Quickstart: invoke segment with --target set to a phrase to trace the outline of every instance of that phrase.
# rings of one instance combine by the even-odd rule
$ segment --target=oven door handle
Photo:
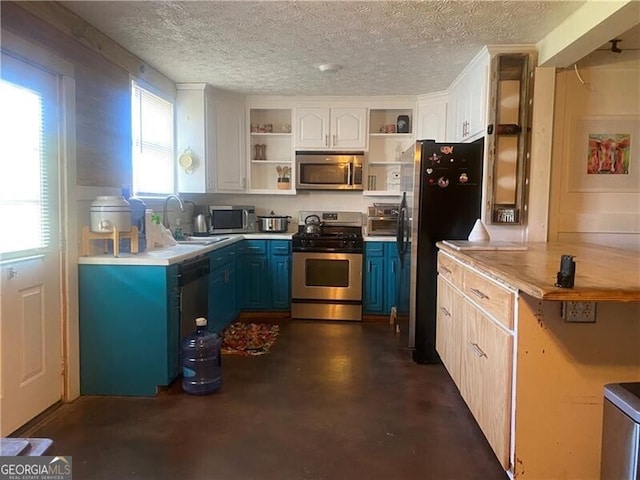
[[[242,225],[243,230],[246,230],[248,228],[249,218],[249,213],[247,209],[243,209],[243,227]]]
[[[353,164],[354,163],[350,162],[348,164],[348,173],[347,184],[351,186],[352,185],[353,185],[352,181],[353,171],[352,173]]]

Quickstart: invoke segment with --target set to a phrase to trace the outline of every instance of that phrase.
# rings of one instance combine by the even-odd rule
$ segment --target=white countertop
[[[186,244],[182,243],[171,247],[159,248],[148,250],[137,254],[121,252],[119,257],[114,257],[112,253],[81,257],[77,260],[79,264],[90,265],[132,265],[165,266],[171,265],[233,244],[245,239],[258,240],[262,239],[275,240],[291,240],[292,233],[256,233],[252,234],[241,234],[219,235],[226,240],[206,245],[198,244]]]
[[[293,232],[284,233],[264,233],[219,235],[226,240],[206,245],[183,243],[170,247],[152,249],[137,254],[121,252],[119,257],[114,257],[111,253],[82,257],[78,259],[78,264],[91,265],[130,265],[167,266],[231,245],[244,239],[255,240],[265,239],[270,240],[291,240]],[[364,241],[395,242],[396,236],[382,236],[364,235]]]
[[[365,242],[370,242],[374,241],[381,242],[396,242],[396,236],[394,235],[383,236],[379,235],[378,236],[372,235],[365,235],[363,238]]]

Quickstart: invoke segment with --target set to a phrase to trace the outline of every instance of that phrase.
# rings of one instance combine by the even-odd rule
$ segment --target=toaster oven
[[[368,207],[367,220],[367,234],[372,235],[391,236],[396,235],[399,210],[399,205],[395,204],[384,204],[374,203],[373,206]]]

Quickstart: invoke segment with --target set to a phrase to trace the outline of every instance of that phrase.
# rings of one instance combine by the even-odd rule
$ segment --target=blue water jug
[[[185,337],[182,342],[182,387],[185,392],[197,395],[204,395],[212,393],[220,389],[222,381],[221,362],[221,339],[217,334],[209,332],[206,328],[207,324],[207,318],[200,317],[196,319],[196,333]]]

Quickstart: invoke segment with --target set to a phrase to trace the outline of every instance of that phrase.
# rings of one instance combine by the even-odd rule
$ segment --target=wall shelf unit
[[[294,162],[293,137],[292,130],[292,108],[249,108],[248,115],[248,162],[250,175],[249,192],[260,194],[296,194],[293,188]],[[278,181],[285,169],[288,173],[289,182]],[[288,188],[282,188],[285,183]]]
[[[367,166],[364,181],[364,187],[363,196],[401,196],[402,177],[413,176],[413,164],[401,161],[402,153],[414,143],[413,126],[413,109],[389,108],[387,109],[370,109],[369,134],[369,150],[367,154]],[[408,133],[397,133],[399,116],[409,120],[407,125]]]
[[[532,62],[527,53],[497,54],[491,61],[491,98],[486,142],[489,164],[489,210],[485,216],[488,223],[506,225],[525,224],[526,202],[526,190],[530,147],[531,97],[533,77]]]

